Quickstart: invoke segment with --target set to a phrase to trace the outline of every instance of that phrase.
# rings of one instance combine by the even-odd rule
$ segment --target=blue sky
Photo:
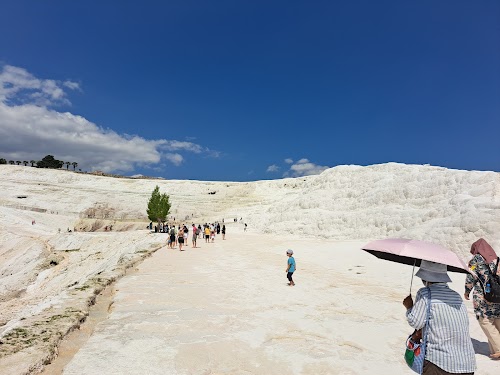
[[[84,170],[97,169],[129,175],[140,174],[178,179],[247,181],[318,173],[325,168],[345,164],[366,165],[389,162],[438,165],[451,168],[500,171],[500,4],[497,0],[349,1],[147,1],[69,1],[3,0],[0,15],[0,157],[16,160],[38,159],[50,153],[59,159],[78,162]]]

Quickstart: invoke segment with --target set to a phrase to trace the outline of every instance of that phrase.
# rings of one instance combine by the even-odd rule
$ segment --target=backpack
[[[173,227],[170,231],[170,235],[175,235],[175,230]]]
[[[490,273],[487,277],[483,286],[484,296],[487,301],[493,303],[500,303],[500,276],[497,274],[500,258],[497,258],[497,263],[495,269],[492,274],[488,264],[489,273]]]

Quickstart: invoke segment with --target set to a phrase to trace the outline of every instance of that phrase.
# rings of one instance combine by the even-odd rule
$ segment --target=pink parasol
[[[452,251],[442,246],[430,242],[406,239],[385,239],[370,242],[361,248],[379,258],[400,263],[419,266],[422,259],[425,260],[447,265],[447,269],[452,272],[467,273],[469,272],[468,266]]]
[[[406,239],[385,239],[370,242],[361,248],[378,258],[404,264],[416,266],[420,266],[421,260],[425,260],[447,265],[447,271],[469,274],[468,266],[452,251],[442,246],[430,242]]]

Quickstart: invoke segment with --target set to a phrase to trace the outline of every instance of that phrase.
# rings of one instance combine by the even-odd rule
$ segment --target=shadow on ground
[[[476,354],[484,355],[489,357],[490,353],[489,346],[487,342],[482,342],[472,338],[472,343]]]

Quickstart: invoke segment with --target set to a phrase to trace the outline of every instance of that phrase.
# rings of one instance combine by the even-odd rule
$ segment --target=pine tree
[[[58,169],[62,167],[64,163],[65,162],[56,159],[51,155],[46,155],[42,160],[37,162],[37,167],[40,168],[45,168]]]
[[[159,190],[159,186],[156,186],[152,193],[151,197],[148,203],[147,213],[149,220],[154,221],[160,222],[161,221],[165,221],[172,205],[169,202],[169,197],[166,193],[160,194]]]

